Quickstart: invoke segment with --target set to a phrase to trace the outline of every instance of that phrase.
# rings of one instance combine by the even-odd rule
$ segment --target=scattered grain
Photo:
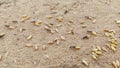
[[[47,49],[46,45],[43,45],[42,48],[42,50],[46,50]]]
[[[114,67],[115,68],[119,68],[120,66],[120,64],[118,60],[114,61],[113,60],[112,64]]]
[[[86,60],[82,60],[82,63],[87,66],[89,65],[87,61]]]
[[[20,27],[19,31],[22,32],[26,30],[27,29],[21,28]]]
[[[76,50],[80,50],[81,47],[79,46],[70,46],[70,49]]]
[[[86,25],[82,25],[82,28],[86,28],[88,26]]]
[[[5,27],[7,27],[9,29],[15,29],[15,26],[5,25]]]
[[[69,20],[69,23],[74,23],[74,21],[73,20]]]
[[[104,47],[102,47],[102,50],[106,52],[109,51]]]
[[[92,58],[95,60],[97,60],[97,57],[94,55],[92,55]]]
[[[3,57],[0,53],[0,61],[1,61]]]
[[[40,26],[42,23],[43,22],[35,22],[35,26]]]
[[[71,28],[69,32],[68,33],[68,34],[72,34],[73,36],[74,32],[72,28]]]
[[[55,26],[59,27],[63,25],[62,24],[60,23]]]
[[[33,36],[34,35],[29,35],[27,38],[27,40],[31,40]]]
[[[59,17],[56,19],[58,22],[62,22],[64,18],[63,17]]]
[[[5,33],[0,33],[0,38],[6,35],[5,34]]]
[[[67,39],[63,36],[60,36],[61,40],[65,41]]]
[[[83,39],[89,39],[90,37],[90,35],[86,35],[88,36],[83,36],[82,40]]]
[[[80,46],[76,46],[75,48],[76,50],[80,50],[81,47]]]
[[[35,51],[38,51],[39,49],[38,45],[35,45],[34,48]]]
[[[33,47],[33,45],[31,44],[27,44],[24,46],[29,47]]]
[[[26,15],[22,17],[24,19],[21,21],[29,20],[30,18],[30,17]]]
[[[53,18],[53,16],[50,16],[50,15],[46,17],[49,19]]]
[[[114,51],[116,51],[116,48],[113,46],[111,46],[111,49]]]
[[[114,21],[118,24],[120,24],[120,20],[116,20]]]

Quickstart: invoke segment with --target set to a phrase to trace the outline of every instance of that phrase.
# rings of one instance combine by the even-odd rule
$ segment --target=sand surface
[[[115,20],[120,20],[120,0],[0,0],[0,34],[5,33],[4,37],[0,37],[0,68],[114,68],[112,64],[112,62],[117,60],[120,61],[120,42],[119,44],[120,38],[120,29],[115,22]],[[106,45],[111,43],[107,42],[111,38],[104,35],[104,29],[113,30],[116,32],[114,35],[117,40],[118,44],[115,51],[114,51]],[[97,46],[103,48],[103,47],[107,49],[107,51],[101,50],[102,55],[98,55],[97,60],[92,59],[92,50]],[[87,31],[93,31],[97,33],[97,35],[95,36],[87,33]],[[90,39],[83,39],[83,37],[89,35],[90,35]],[[84,60],[89,64],[87,65],[83,64],[83,60]],[[36,21],[39,25],[35,25]],[[87,27],[83,28],[84,24]],[[77,46],[79,48],[73,48]],[[29,43],[29,46],[25,46],[28,45]]]

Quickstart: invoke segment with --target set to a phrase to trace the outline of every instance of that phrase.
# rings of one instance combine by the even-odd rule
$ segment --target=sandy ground
[[[0,37],[0,68],[114,68],[112,64],[112,62],[117,60],[120,61],[120,48],[119,44],[120,30],[117,26],[115,22],[116,18],[118,21],[120,18],[120,0],[0,0],[0,34],[5,33],[4,37]],[[108,41],[109,38],[104,35],[104,29],[112,30],[116,30],[115,37],[118,41],[118,45],[115,52],[111,49],[106,46],[106,44],[110,43]],[[91,57],[93,48],[97,46],[107,48],[106,52],[102,50],[102,53],[97,60],[95,60]],[[97,36],[93,36],[93,35],[88,39],[82,39],[84,35],[85,37],[87,34],[88,36],[87,31],[93,31],[97,32]],[[40,22],[41,22],[40,26],[36,26],[33,21]],[[54,41],[52,45],[47,42],[55,40],[58,37],[57,41]],[[69,48],[72,46],[77,46],[81,48],[79,49],[73,48]],[[68,34],[68,31],[72,30],[70,29],[73,29],[73,34]],[[82,60],[85,60],[88,64],[89,65],[84,65]],[[46,25],[48,25],[50,29],[45,29]],[[87,26],[86,28],[82,28],[83,24]],[[27,38],[30,37],[31,34],[32,38],[28,40]],[[55,18],[59,18],[61,22],[60,22]],[[26,44],[30,44],[32,46],[26,46]],[[62,35],[62,40],[60,39],[61,37]],[[52,30],[53,34],[50,31]]]

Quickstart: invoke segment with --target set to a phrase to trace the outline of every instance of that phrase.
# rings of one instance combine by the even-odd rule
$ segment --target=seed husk
[[[49,19],[53,18],[53,16],[50,16],[50,15],[46,17]]]
[[[42,23],[43,22],[35,22],[35,26],[40,26]]]
[[[96,48],[100,51],[101,51],[101,47],[100,46],[96,46]]]
[[[114,61],[113,60],[112,64],[114,67],[115,68],[119,68],[120,64],[118,60]]]
[[[92,35],[96,35],[95,36],[98,34],[94,31],[92,31]]]
[[[30,19],[30,17],[26,15],[21,18],[23,18],[22,22],[23,21]]]
[[[43,45],[42,48],[42,50],[46,50],[47,49],[46,45]]]
[[[116,59],[116,63],[118,67],[120,66],[120,62],[117,60]]]
[[[27,29],[21,28],[20,27],[19,31],[22,32],[26,30]]]
[[[114,51],[116,51],[116,48],[113,46],[111,46],[111,49]]]
[[[84,35],[82,39],[89,39],[90,37],[90,35],[86,35],[85,37]]]
[[[116,61],[113,61],[112,64],[114,67],[115,68],[119,68],[120,67],[120,63],[117,59]]]
[[[106,52],[109,51],[104,47],[102,47],[102,50]]]
[[[105,31],[105,36],[109,37],[110,36],[108,32],[107,34]]]
[[[63,25],[62,24],[60,23],[55,26],[59,27]]]
[[[38,45],[35,45],[34,48],[35,51],[38,51],[39,50]]]
[[[27,44],[24,46],[29,47],[33,47],[33,45],[31,44]]]
[[[63,36],[60,36],[61,40],[65,41],[67,39]]]
[[[109,40],[109,42],[111,42],[113,44],[117,45],[117,43],[118,45],[117,40],[116,40],[112,39],[114,40]]]
[[[116,48],[118,46],[114,44],[110,44],[110,46],[112,46]]]
[[[29,35],[27,38],[27,40],[31,40],[33,36],[34,35]]]
[[[59,31],[56,27],[55,31],[58,33]]]
[[[115,68],[117,68],[117,66],[116,62],[113,61],[112,64],[114,67]]]
[[[115,20],[116,24],[120,24],[120,20]]]
[[[108,29],[104,29],[104,32],[109,32],[109,30]]]
[[[6,25],[4,26],[7,27],[9,29],[15,29],[15,27],[14,26]]]
[[[11,21],[14,23],[18,23],[18,21]]]
[[[73,20],[69,20],[69,23],[74,23]]]
[[[88,31],[86,32],[92,34],[90,35],[95,35],[96,37],[97,33],[98,32],[92,31]]]
[[[59,17],[56,19],[58,22],[62,22],[64,18],[63,17]]]
[[[79,50],[80,50],[81,47],[79,46],[70,46],[70,49]]]
[[[68,48],[74,49],[75,47],[76,46],[71,46]]]
[[[56,32],[53,30],[51,30],[50,33],[54,34]]]
[[[102,53],[101,51],[96,51],[95,53],[99,55],[103,54]]]
[[[3,57],[0,53],[0,61],[1,61]]]
[[[71,28],[69,32],[68,33],[68,34],[72,34],[73,36],[74,32],[72,28]]]
[[[54,44],[56,42],[52,41],[49,41],[48,44]]]
[[[116,33],[115,30],[110,30],[108,31],[114,34]]]
[[[76,50],[80,50],[81,47],[80,46],[76,46],[75,48]]]
[[[86,25],[82,25],[82,28],[86,28],[88,26]]]
[[[56,44],[59,45],[60,43],[59,39],[58,41],[57,39]]]
[[[95,60],[99,59],[94,55],[92,55],[92,58]]]
[[[87,66],[89,65],[87,61],[86,60],[82,60],[82,63]]]
[[[0,38],[6,35],[5,34],[5,33],[0,33]]]
[[[51,28],[47,26],[43,27],[48,31],[50,32],[51,30]]]

